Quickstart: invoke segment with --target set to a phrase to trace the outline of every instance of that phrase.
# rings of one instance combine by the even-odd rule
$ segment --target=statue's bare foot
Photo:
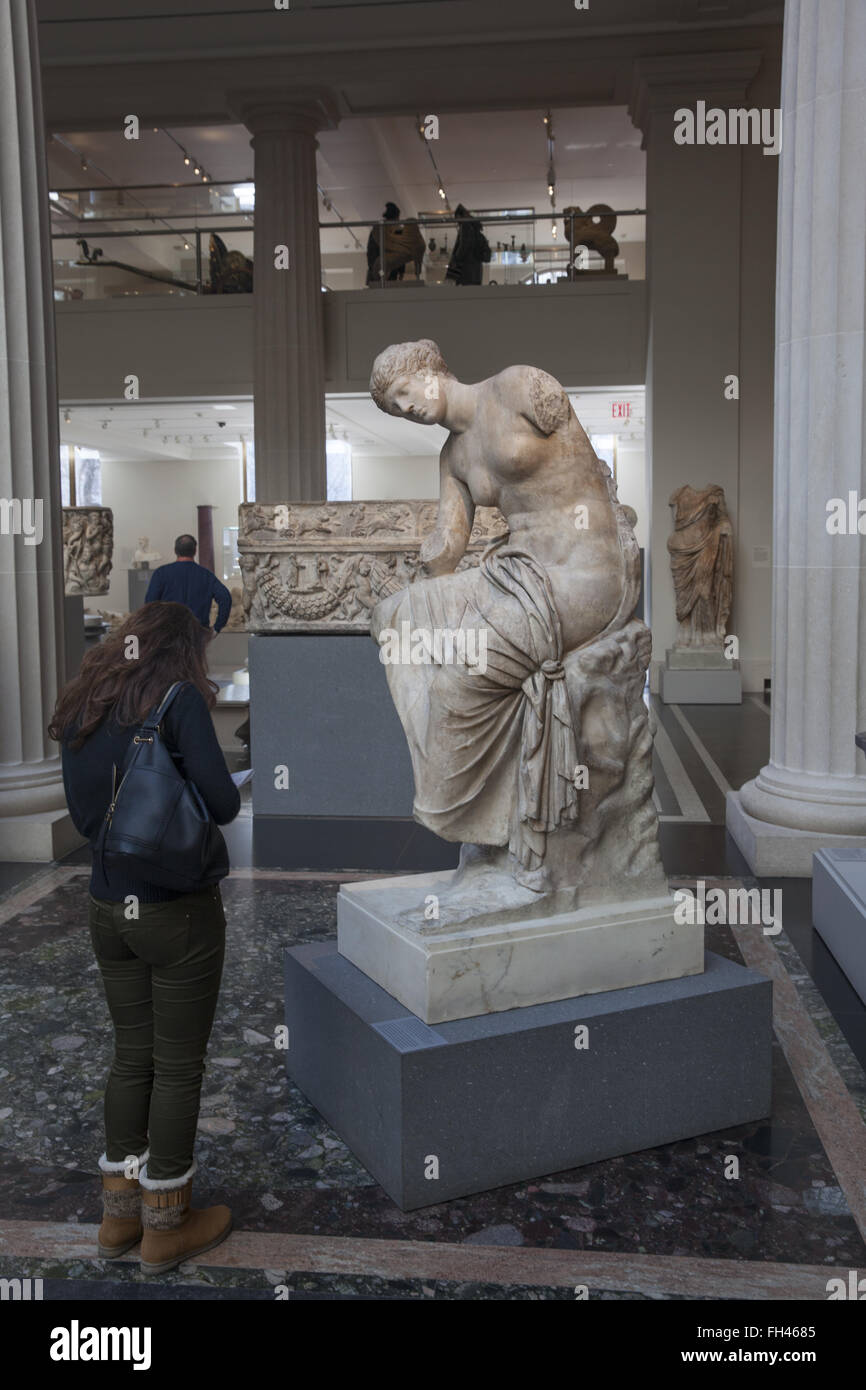
[[[465,842],[460,845],[459,863],[453,879],[454,885],[476,877],[479,873],[483,873],[499,868],[508,871],[508,850],[505,846],[487,845]]]
[[[542,894],[551,890],[552,884],[550,873],[544,866],[534,870],[527,869],[511,856],[510,861],[510,869],[516,881],[524,887],[537,894]]]
[[[462,844],[458,869],[443,877],[439,883],[427,883],[424,900],[396,915],[398,923],[426,934],[449,930],[476,923],[481,926],[538,914],[547,886],[537,874],[526,883],[518,881],[507,847]]]

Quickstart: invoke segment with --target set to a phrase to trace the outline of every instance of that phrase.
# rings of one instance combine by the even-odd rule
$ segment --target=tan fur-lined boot
[[[201,1210],[190,1208],[192,1181],[196,1166],[194,1161],[188,1172],[178,1179],[156,1180],[149,1178],[145,1167],[140,1173],[143,1233],[141,1248],[141,1271],[146,1274],[158,1274],[166,1272],[221,1243],[229,1234],[232,1228],[231,1209],[221,1204]]]
[[[98,1252],[101,1258],[116,1259],[137,1244],[142,1235],[141,1192],[138,1177],[127,1176],[131,1171],[139,1174],[149,1155],[149,1150],[139,1157],[109,1162],[105,1153],[99,1158],[99,1166],[102,1176],[103,1220],[98,1233]]]

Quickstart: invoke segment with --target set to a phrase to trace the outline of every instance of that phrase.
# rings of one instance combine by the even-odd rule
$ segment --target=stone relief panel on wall
[[[243,582],[243,610],[246,627],[253,632],[284,631],[370,632],[370,614],[379,601],[408,587],[419,576],[421,544],[436,526],[438,505],[434,500],[400,502],[378,501],[335,503],[245,504],[240,507],[238,545]],[[494,508],[479,508],[461,569],[474,567],[491,541],[508,533],[503,516]]]
[[[90,507],[63,507],[63,549],[65,590],[66,596],[92,596],[106,594],[109,590],[113,551],[113,515],[110,508]]]

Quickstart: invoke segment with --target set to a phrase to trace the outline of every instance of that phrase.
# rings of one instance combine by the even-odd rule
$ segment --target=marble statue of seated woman
[[[407,736],[415,779],[415,818],[445,839],[463,842],[462,869],[506,870],[525,896],[579,887],[622,895],[622,877],[657,884],[661,874],[652,794],[651,743],[642,696],[650,650],[649,629],[632,617],[639,589],[639,550],[607,466],[597,457],[561,385],[544,370],[515,365],[482,382],[467,385],[454,378],[434,341],[391,345],[376,358],[369,389],[381,410],[425,425],[442,424],[450,433],[440,455],[440,498],[437,524],[420,549],[421,571],[413,584],[381,600],[372,613],[371,633],[380,644],[390,690]],[[479,566],[455,572],[467,549],[476,507],[499,507],[509,531],[487,548]],[[430,634],[433,658],[425,663],[386,659],[386,637],[407,630]],[[475,635],[462,649],[484,655],[484,661],[447,659],[461,643],[435,640],[442,633]]]

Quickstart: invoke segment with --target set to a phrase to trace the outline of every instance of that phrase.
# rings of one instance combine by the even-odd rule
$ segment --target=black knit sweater
[[[225,825],[236,817],[240,807],[240,793],[230,777],[204,697],[189,683],[176,696],[163,721],[163,739],[185,776],[194,782],[216,824]],[[121,727],[109,715],[76,751],[63,740],[62,761],[66,797],[71,817],[78,831],[89,840],[93,851],[111,797],[114,765],[120,769],[131,740],[140,724]],[[93,855],[90,891],[95,898],[119,902],[133,894],[142,902],[164,901],[183,896],[178,892],[112,871],[105,875]]]

